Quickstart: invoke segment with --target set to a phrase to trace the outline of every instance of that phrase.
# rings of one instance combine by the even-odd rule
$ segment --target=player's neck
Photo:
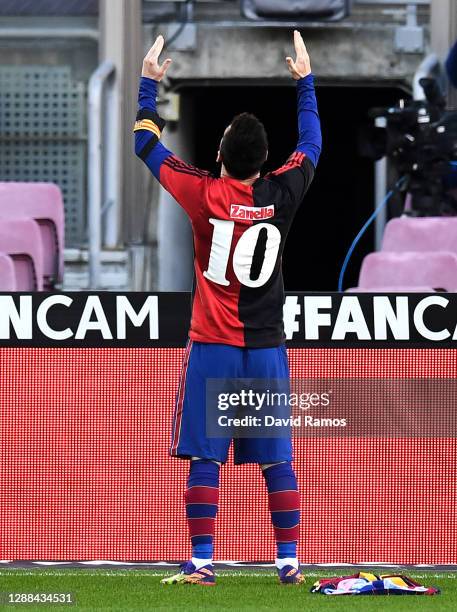
[[[260,176],[260,172],[253,176],[243,180],[237,179],[231,176],[227,172],[223,165],[222,164],[221,171],[221,178],[228,178],[234,180],[236,180],[241,183],[245,185],[252,185]]]

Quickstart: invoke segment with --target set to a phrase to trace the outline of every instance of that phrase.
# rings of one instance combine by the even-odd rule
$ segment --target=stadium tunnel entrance
[[[335,291],[342,262],[353,239],[373,211],[374,205],[374,162],[359,155],[358,139],[359,129],[368,121],[368,110],[372,107],[390,106],[406,95],[403,90],[393,87],[369,86],[320,86],[317,92],[323,135],[323,151],[314,181],[296,217],[288,238],[283,260],[285,284],[287,291]],[[295,148],[297,136],[296,103],[295,88],[288,85],[238,86],[211,86],[181,86],[181,111],[179,131],[185,133],[176,152],[200,167],[217,173],[216,154],[223,131],[235,114],[245,111],[255,113],[265,125],[269,138],[269,157],[264,171],[280,167]],[[372,226],[359,243],[350,263],[345,279],[345,287],[356,286],[363,256],[374,250],[374,230]],[[167,290],[167,283],[162,282],[159,289]],[[167,278],[174,277],[167,272]]]

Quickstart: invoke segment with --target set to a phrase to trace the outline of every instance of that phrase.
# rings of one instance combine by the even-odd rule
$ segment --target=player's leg
[[[182,566],[179,574],[161,581],[165,584],[174,584],[179,583],[209,585],[216,583],[212,564],[215,523],[218,508],[220,464],[226,461],[231,438],[206,438],[206,379],[236,377],[240,350],[229,346],[195,343],[190,343],[186,351],[177,398],[170,451],[172,456],[190,459],[190,466],[185,495],[186,515],[192,547],[192,559]]]
[[[297,556],[297,546],[299,537],[300,515],[300,501],[296,476],[289,460],[285,462],[261,465],[263,475],[268,491],[269,507],[274,531],[277,550],[275,562],[278,572],[280,581],[285,584],[303,582],[303,577],[299,570],[299,564]]]
[[[222,463],[226,461],[231,438],[208,438],[206,434],[206,387],[207,379],[236,377],[232,372],[236,371],[240,357],[238,348],[225,345],[200,343],[190,341],[184,358],[180,381],[177,394],[170,449],[170,456],[188,459],[196,457]]]
[[[292,446],[290,432],[285,437],[241,439],[235,440],[235,463],[258,463],[263,469],[263,475],[267,486],[271,515],[277,547],[276,564],[281,583],[302,583],[303,578],[298,569],[299,565],[296,552],[299,532],[300,512],[300,504],[296,477],[291,464],[292,458]],[[286,348],[282,346],[276,348],[256,349],[247,349],[247,357],[243,377],[266,381],[265,385],[271,388],[269,381],[275,383],[275,390],[288,392],[290,378]]]
[[[191,563],[197,572],[206,567],[205,573],[212,567],[213,557],[213,548],[215,529],[215,523],[218,509],[219,497],[219,481],[220,463],[210,460],[193,457],[190,463],[190,467],[185,495],[186,515],[192,547],[192,554]]]
[[[162,583],[166,585],[173,584],[196,584],[210,586],[215,584],[215,575],[213,567],[213,549],[215,529],[215,523],[218,509],[219,495],[219,483],[220,463],[212,460],[203,459],[198,457],[191,458],[185,493],[186,516],[192,548],[192,555],[191,560],[181,566],[179,574],[163,579]]]
[[[245,355],[242,373],[238,378],[254,379],[257,391],[262,390],[257,386],[261,383],[264,391],[273,388],[276,393],[285,394],[289,393],[289,371],[287,353],[284,346],[270,348],[244,349]],[[268,437],[244,438],[235,439],[235,464],[249,463],[270,464],[288,461],[292,461],[292,447],[290,429],[283,428],[283,437],[266,438]],[[288,416],[288,407],[283,404],[278,408],[281,417]]]

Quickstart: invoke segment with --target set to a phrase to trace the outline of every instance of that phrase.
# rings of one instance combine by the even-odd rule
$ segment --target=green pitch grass
[[[348,612],[395,611],[420,612],[424,611],[449,612],[457,610],[457,574],[428,572],[407,572],[423,584],[437,586],[443,591],[440,595],[431,597],[417,596],[352,596],[332,597],[308,593],[309,589],[317,577],[331,576],[333,572],[306,572],[306,584],[299,586],[283,586],[278,584],[276,576],[273,572],[237,571],[226,571],[218,573],[218,582],[215,587],[183,586],[162,586],[159,578],[171,574],[162,571],[126,570],[115,571],[97,570],[51,569],[41,570],[1,569],[0,574],[0,592],[58,593],[71,592],[75,600],[75,605],[35,605],[31,604],[1,605],[1,610],[13,610],[18,609],[39,612],[50,610],[57,612],[77,610],[94,611],[102,610],[137,611],[181,611],[185,612],[222,610],[239,611],[250,610],[254,611],[271,610],[306,612],[337,611]],[[333,571],[337,575],[342,575],[342,571]]]

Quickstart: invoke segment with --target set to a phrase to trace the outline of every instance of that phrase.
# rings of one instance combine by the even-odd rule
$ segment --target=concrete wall
[[[265,23],[252,22],[241,17],[239,2],[211,2],[202,0],[195,4],[194,12],[190,17],[195,26],[195,43],[190,51],[172,51],[175,63],[171,72],[171,79],[247,79],[266,78],[271,79],[286,78],[284,59],[292,50],[292,31],[294,27],[300,27],[312,57],[314,71],[321,80],[338,81],[384,80],[409,82],[421,57],[422,53],[398,53],[395,49],[395,35],[397,28],[406,25],[406,4],[353,0],[351,15],[342,21],[334,23],[283,24],[272,22],[270,26]],[[430,11],[429,4],[419,4],[416,13],[417,24],[424,27],[424,52],[428,51]],[[172,29],[166,22],[161,21],[158,11],[155,20],[152,14],[148,16],[152,25],[145,25],[146,45],[159,31],[165,35]],[[192,47],[192,32],[186,29],[175,42],[175,47]],[[149,12],[155,4],[148,3]]]
[[[291,29],[228,28],[221,28],[199,25],[197,29],[197,44],[194,51],[169,51],[175,61],[169,75],[172,82],[183,80],[258,79],[288,79],[284,58],[292,52]],[[345,84],[375,81],[399,82],[408,85],[423,54],[398,53],[394,49],[395,27],[382,25],[362,25],[353,27],[301,28],[311,56],[313,70],[321,81]],[[156,33],[165,29],[160,27],[147,28],[146,37],[151,41]]]

